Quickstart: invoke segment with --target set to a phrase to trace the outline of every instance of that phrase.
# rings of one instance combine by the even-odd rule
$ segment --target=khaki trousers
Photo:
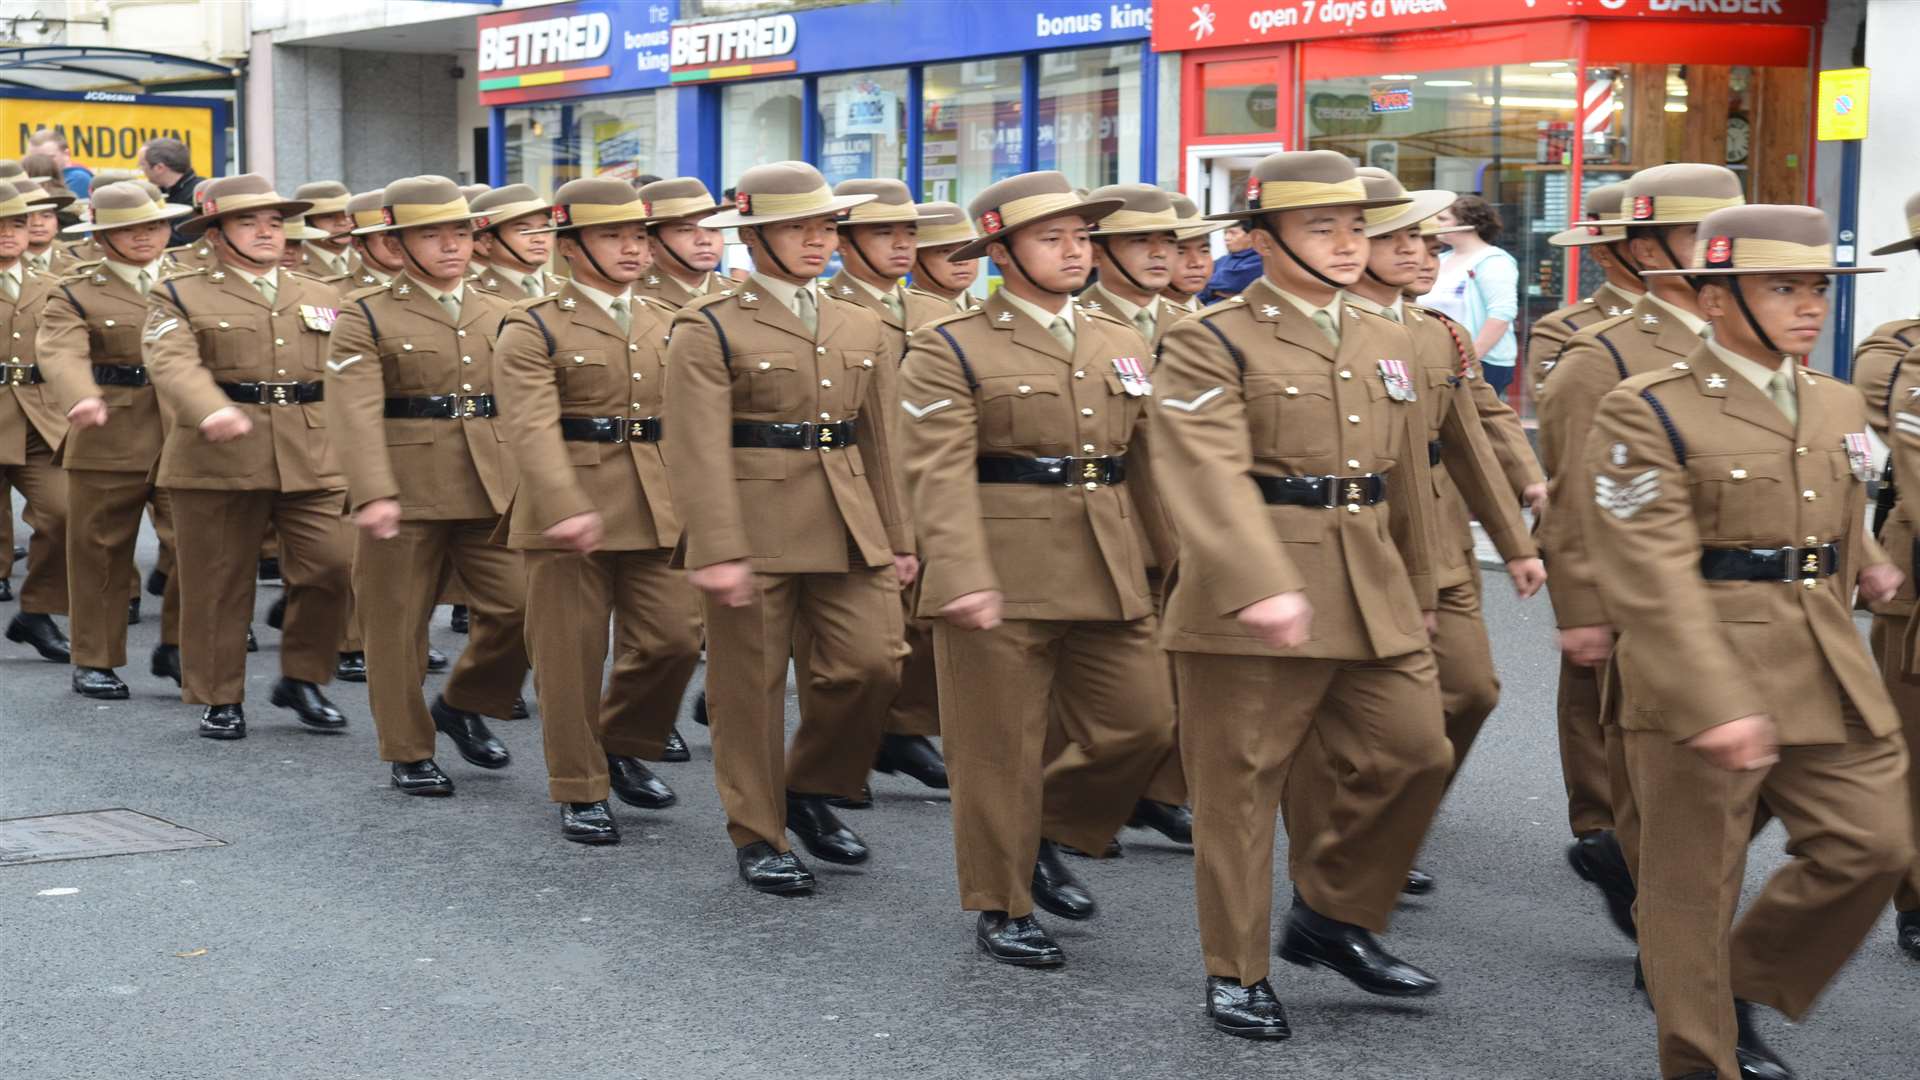
[[[126,665],[127,599],[139,586],[133,559],[142,511],[155,493],[145,473],[70,469],[67,474],[68,509],[66,550],[69,584],[69,631],[73,666],[110,669]],[[181,643],[180,587],[176,575],[169,575],[162,606],[161,644]],[[245,618],[233,633],[243,649]]]
[[[8,569],[0,578],[10,577],[13,541],[12,536],[13,508],[8,486],[18,489],[25,502],[23,518],[31,530],[26,578],[17,596],[22,614],[67,614],[69,605],[66,542],[68,507],[66,471],[53,464],[53,452],[31,427],[26,434],[26,461],[23,465],[0,466],[0,517],[8,526],[8,534],[0,540],[0,553]]]
[[[882,728],[885,735],[939,736],[939,703],[932,651],[930,621],[917,619],[913,614],[918,589],[910,587],[900,591],[903,644],[899,687],[890,703]],[[825,741],[826,729],[801,724],[788,757],[788,781],[791,791],[810,794],[823,791],[842,770],[839,748]],[[798,702],[803,719],[818,707],[810,668],[813,643],[804,625],[797,631],[792,651]]]
[[[1636,914],[1643,965],[1657,1023],[1660,1067],[1665,1078],[1711,1068],[1724,1078],[1737,1076],[1734,998],[1758,1002],[1799,1020],[1871,928],[1914,856],[1905,784],[1906,750],[1900,737],[1874,738],[1855,722],[1844,744],[1781,747],[1781,761],[1769,769],[1740,773],[1719,769],[1662,731],[1624,731],[1625,755],[1642,813]],[[1761,798],[1786,827],[1791,861],[1773,876],[1735,924],[1758,803]]]
[[[1164,655],[1156,641],[1156,618],[1120,622],[1009,620],[990,631],[964,631],[942,622],[933,629],[943,724],[943,745],[949,771],[957,868],[963,910],[1004,911],[1015,918],[1032,913],[1031,880],[1042,837],[1099,854],[1127,819],[1172,738],[1173,708]],[[1049,723],[1057,722],[1065,738],[1058,755],[1048,759]]]
[[[1605,669],[1575,665],[1561,654],[1557,698],[1557,730],[1564,785],[1567,792],[1569,823],[1575,837],[1596,831],[1618,828],[1612,797],[1613,785],[1605,727],[1601,713],[1601,680]]]
[[[1916,747],[1920,747],[1920,682],[1908,681],[1910,674],[1905,660],[1910,618],[1897,616],[1874,616],[1870,633],[1870,644],[1883,673],[1883,680],[1902,718],[1904,740],[1911,756]],[[1896,909],[1902,912],[1920,911],[1920,858],[1902,879],[1896,891],[1894,901]],[[1920,837],[1920,769],[1910,768],[1907,775],[1908,802],[1914,836]]]
[[[352,579],[354,595],[382,598],[382,603],[360,622],[367,663],[367,681],[382,761],[412,762],[434,757],[436,730],[423,694],[429,623],[438,593],[455,565],[474,587],[469,643],[452,668],[440,694],[452,708],[490,716],[507,717],[529,670],[524,625],[526,580],[521,555],[490,540],[498,519],[401,521],[396,537],[380,541],[359,530],[355,543]],[[328,647],[335,651],[346,629],[344,607],[341,624]],[[282,531],[283,573],[292,538]]]
[[[708,648],[707,688],[716,780],[728,818],[728,833],[737,848],[762,840],[781,852],[789,849],[785,833],[785,792],[794,789],[792,775],[807,776],[808,794],[858,797],[877,751],[886,713],[899,684],[900,659],[904,650],[897,582],[890,566],[817,574],[759,574],[753,599],[745,607],[729,608],[702,597]],[[799,633],[811,636],[808,683],[813,707],[803,711],[792,762],[785,751],[784,724],[788,661]],[[812,759],[799,758],[805,748],[816,748]]]
[[[1432,652],[1425,650],[1375,661],[1175,653],[1176,680],[1182,708],[1181,747],[1192,789],[1199,925],[1208,974],[1251,983],[1269,975],[1275,821],[1294,761],[1314,761],[1318,754],[1299,754],[1310,733],[1317,733],[1333,772],[1324,802],[1312,807],[1295,804],[1287,824],[1295,888],[1315,913],[1377,931],[1384,931],[1452,768]]]
[[[536,682],[551,798],[557,802],[595,802],[609,798],[608,755],[659,758],[700,654],[699,596],[681,571],[670,568],[671,549],[635,551],[602,551],[587,555],[543,550],[524,552],[527,586],[526,643],[539,677]],[[611,617],[622,650],[614,668],[627,696],[616,711],[602,691]],[[486,590],[481,576],[464,578],[474,600]],[[475,634],[479,633],[478,608],[473,608]]]
[[[340,491],[197,490],[175,489],[170,492],[179,547],[169,592],[178,578],[181,593],[194,599],[181,613],[182,699],[188,703],[208,705],[242,703],[246,678],[245,631],[254,615],[259,551],[265,529],[271,522],[281,538],[281,567],[289,601],[279,647],[282,676],[323,686],[332,679],[344,622],[349,586],[350,542],[339,514]]]

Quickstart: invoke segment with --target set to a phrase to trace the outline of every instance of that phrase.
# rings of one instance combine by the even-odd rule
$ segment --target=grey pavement
[[[813,864],[822,886],[811,899],[763,898],[737,881],[715,791],[707,732],[682,718],[695,760],[659,768],[682,802],[661,814],[617,806],[626,841],[596,850],[561,842],[544,784],[537,719],[496,725],[517,757],[509,770],[488,774],[441,755],[460,790],[452,800],[409,799],[388,788],[362,686],[333,687],[353,726],[343,735],[309,733],[267,703],[278,639],[263,623],[272,588],[259,595],[261,650],[250,662],[248,739],[223,745],[194,736],[195,711],[144,672],[158,614],[132,629],[131,702],[97,704],[70,694],[66,670],[10,648],[0,656],[0,818],[126,806],[225,839],[227,847],[0,868],[0,1078],[48,1078],[766,1078],[1159,1078],[1263,1076],[1381,1080],[1655,1077],[1652,1018],[1631,989],[1632,947],[1607,924],[1597,896],[1565,867],[1567,828],[1554,739],[1550,615],[1543,599],[1520,604],[1493,573],[1488,611],[1507,694],[1436,825],[1422,862],[1441,882],[1435,894],[1404,906],[1387,945],[1443,977],[1444,993],[1414,1004],[1367,997],[1332,975],[1277,964],[1272,975],[1296,1031],[1290,1043],[1254,1045],[1214,1034],[1204,1022],[1190,855],[1153,835],[1128,831],[1125,859],[1077,865],[1103,905],[1092,922],[1046,921],[1071,958],[1065,970],[1034,973],[993,965],[973,950],[970,918],[957,910],[947,799],[899,778],[876,778],[877,808],[845,815],[877,852],[863,869]],[[1912,1078],[1920,968],[1894,950],[1889,916],[1804,1027],[1768,1019],[1770,1041],[1805,1077]],[[1777,827],[1758,841],[1750,884],[1782,857]],[[441,611],[432,636],[444,651],[460,648]]]

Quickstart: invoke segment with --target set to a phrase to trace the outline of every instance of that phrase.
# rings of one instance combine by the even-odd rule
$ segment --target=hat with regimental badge
[[[513,184],[489,190],[470,200],[470,208],[477,215],[472,222],[476,230],[493,229],[508,222],[533,215],[538,215],[544,218],[549,215],[552,204],[538,195],[534,188],[526,184]]]
[[[550,212],[550,226],[532,232],[559,233],[572,231],[592,226],[636,223],[645,225],[649,220],[645,202],[629,182],[609,177],[570,180],[556,192]]]
[[[238,214],[264,211],[277,212],[286,217],[302,215],[310,209],[311,203],[304,200],[286,198],[275,191],[271,182],[261,174],[245,173],[208,180],[196,193],[201,206],[200,214],[182,221],[175,229],[182,235],[198,236],[219,221]]]
[[[1621,208],[1627,188],[1625,181],[1599,185],[1588,191],[1582,202],[1582,216],[1590,222],[1618,222],[1621,217]],[[1577,247],[1614,243],[1628,239],[1624,225],[1588,223],[1575,225],[1550,237],[1549,244],[1561,247]]]
[[[916,248],[920,250],[953,247],[971,242],[978,237],[964,208],[953,202],[937,201],[920,204],[921,215],[916,240]]]
[[[981,235],[955,251],[949,258],[964,259],[981,257],[992,243],[1005,242],[1014,231],[1069,214],[1083,218],[1090,227],[1126,204],[1122,198],[1093,199],[1080,195],[1061,172],[1048,170],[1021,174],[993,183],[969,203],[969,215]]]
[[[1241,222],[1264,214],[1292,210],[1350,207],[1364,209],[1401,205],[1412,201],[1406,196],[1384,199],[1371,197],[1351,160],[1339,152],[1328,150],[1278,152],[1261,159],[1250,173],[1246,187],[1247,207],[1206,215],[1208,220]]]
[[[1455,192],[1438,189],[1425,189],[1408,192],[1397,177],[1385,170],[1374,167],[1362,167],[1356,170],[1370,198],[1386,200],[1398,200],[1364,210],[1366,235],[1370,238],[1382,237],[1428,220],[1454,204],[1458,197]]]
[[[1625,181],[1618,216],[1610,218],[1592,218],[1572,223],[1572,227],[1606,226],[1652,227],[1697,224],[1714,211],[1745,205],[1744,189],[1739,174],[1723,166],[1694,163],[1675,163],[1644,168]]]
[[[1872,250],[1870,254],[1880,256],[1920,249],[1920,194],[1915,194],[1906,201],[1904,208],[1908,237]]]
[[[652,181],[640,187],[638,193],[649,216],[649,224],[662,224],[692,217],[705,217],[725,209],[725,205],[715,200],[702,181],[693,177],[678,177]]]
[[[445,177],[425,175],[395,181],[382,190],[379,208],[379,223],[354,228],[353,235],[366,235],[424,226],[471,222],[482,215],[473,210],[459,185]]]
[[[902,181],[890,179],[852,179],[841,182],[833,190],[834,195],[840,197],[848,196],[871,195],[871,200],[841,210],[835,217],[843,225],[918,223],[923,214],[914,202],[910,191]]]
[[[1825,211],[1812,207],[1789,205],[1755,204],[1714,211],[1700,222],[1689,268],[1641,270],[1642,277],[1683,276],[1690,278],[1767,275],[1834,275],[1884,272],[1884,268],[1837,265],[1834,255],[1832,225]]]
[[[91,188],[88,220],[64,227],[61,231],[65,234],[89,234],[153,222],[167,222],[192,213],[192,207],[162,203],[156,200],[142,182],[124,181]],[[4,204],[0,204],[0,216],[8,216]]]
[[[733,207],[700,220],[700,226],[710,228],[742,228],[824,216],[838,218],[841,211],[875,200],[874,194],[835,195],[820,172],[810,164],[798,161],[784,161],[751,167],[740,178],[735,187]]]

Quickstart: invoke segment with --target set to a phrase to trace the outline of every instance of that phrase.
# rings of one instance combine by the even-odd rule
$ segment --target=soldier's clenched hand
[[[1749,771],[1765,768],[1779,761],[1777,733],[1773,720],[1765,714],[1755,714],[1712,727],[1686,741],[1687,745],[1698,752],[1715,766],[1730,771]]]
[[[713,564],[693,570],[688,577],[691,583],[723,606],[736,608],[747,606],[753,598],[753,575],[750,563],[746,559]]]
[[[919,561],[915,555],[910,554],[894,553],[893,558],[893,563],[897,578],[903,588],[911,586],[917,577],[919,569]]]
[[[1535,595],[1547,580],[1547,572],[1542,560],[1537,557],[1510,560],[1507,565],[1516,595],[1524,599]]]
[[[1605,662],[1612,652],[1614,639],[1614,629],[1609,625],[1563,628],[1559,633],[1559,647],[1569,661],[1578,666],[1595,667]]]
[[[400,504],[395,499],[379,499],[368,502],[354,513],[355,525],[377,540],[391,540],[398,535],[398,526],[402,516]]]
[[[543,530],[543,536],[579,553],[590,553],[598,549],[604,538],[603,521],[597,512],[589,511],[568,517]]]
[[[1303,592],[1286,592],[1262,599],[1240,610],[1236,617],[1242,624],[1254,630],[1264,643],[1275,649],[1292,649],[1305,644],[1310,637],[1313,608]]]
[[[81,429],[104,426],[110,417],[109,408],[101,397],[89,397],[79,400],[67,413],[72,427]]]
[[[1545,514],[1548,506],[1548,486],[1544,483],[1528,485],[1523,491],[1522,497],[1537,519]]]
[[[1002,594],[997,590],[986,590],[964,594],[942,606],[941,613],[951,624],[965,630],[988,630],[997,627],[1002,621]]]
[[[1881,604],[1892,601],[1904,582],[1904,574],[1892,564],[1878,564],[1862,568],[1858,576],[1858,583],[1860,594],[1872,603]]]
[[[199,430],[209,442],[219,443],[231,441],[243,437],[252,431],[253,424],[241,410],[231,405],[215,410],[199,423]]]

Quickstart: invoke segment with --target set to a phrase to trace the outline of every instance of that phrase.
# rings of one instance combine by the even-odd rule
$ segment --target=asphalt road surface
[[[822,884],[810,899],[757,896],[737,880],[714,785],[707,731],[682,718],[694,761],[658,767],[682,801],[661,814],[615,805],[626,840],[597,850],[563,842],[545,788],[537,719],[496,725],[516,759],[498,774],[472,769],[442,745],[459,793],[447,801],[404,797],[387,786],[363,686],[337,685],[330,692],[353,720],[345,735],[310,733],[264,700],[276,672],[277,635],[263,625],[272,587],[259,593],[261,652],[250,659],[248,739],[218,744],[194,736],[197,711],[144,671],[159,605],[130,634],[132,701],[97,704],[70,693],[67,670],[9,646],[0,663],[0,818],[125,806],[217,836],[227,847],[0,867],[0,1078],[566,1078],[1099,1078],[1282,1077],[1384,1080],[1656,1077],[1652,1017],[1631,988],[1632,947],[1606,923],[1598,897],[1565,867],[1565,805],[1554,746],[1550,615],[1544,600],[1516,603],[1496,573],[1489,613],[1506,695],[1434,828],[1421,864],[1439,877],[1437,892],[1403,907],[1387,946],[1443,978],[1442,994],[1413,1004],[1365,996],[1334,975],[1275,964],[1273,983],[1291,1013],[1292,1041],[1257,1045],[1214,1034],[1205,1021],[1189,854],[1154,835],[1128,831],[1124,860],[1076,864],[1102,904],[1098,917],[1080,925],[1042,916],[1070,957],[1066,969],[1042,973],[996,966],[974,950],[971,918],[957,909],[947,798],[903,779],[876,778],[876,808],[845,815],[877,853],[862,869],[811,863]],[[1914,1078],[1920,968],[1894,949],[1889,915],[1802,1028],[1768,1016],[1769,1041],[1805,1078]],[[1758,841],[1750,885],[1781,858],[1777,826]],[[441,611],[432,636],[442,650],[461,648]]]

